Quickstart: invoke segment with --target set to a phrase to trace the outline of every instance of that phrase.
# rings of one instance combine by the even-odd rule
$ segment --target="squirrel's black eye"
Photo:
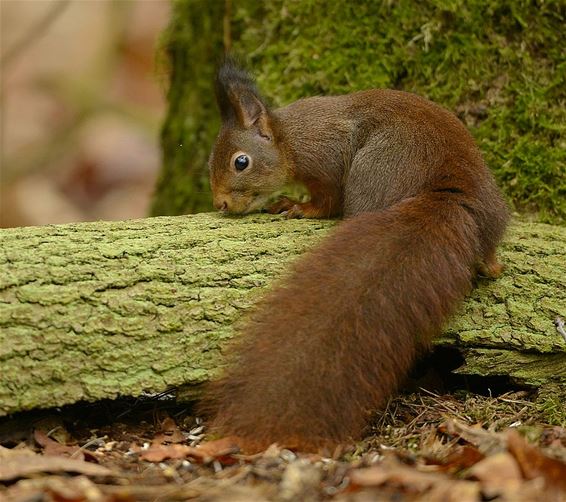
[[[236,169],[240,171],[243,170],[248,167],[250,163],[250,158],[246,155],[242,154],[235,158],[234,163]]]

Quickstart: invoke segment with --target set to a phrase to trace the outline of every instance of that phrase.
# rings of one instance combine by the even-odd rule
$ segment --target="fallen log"
[[[0,230],[0,416],[23,410],[161,391],[176,385],[201,383],[217,375],[223,364],[222,348],[233,333],[233,325],[295,257],[310,248],[327,233],[336,222],[315,220],[286,220],[278,216],[259,215],[233,218],[210,214],[114,222],[100,222]],[[552,324],[557,316],[566,314],[566,228],[534,223],[514,222],[500,251],[507,268],[499,281],[479,280],[478,285],[437,343],[460,350],[465,360],[458,372],[479,375],[508,375],[519,383],[534,385],[566,384],[566,344]]]

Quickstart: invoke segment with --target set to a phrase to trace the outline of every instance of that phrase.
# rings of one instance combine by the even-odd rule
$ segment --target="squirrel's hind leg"
[[[479,275],[492,279],[500,277],[504,269],[504,265],[498,261],[495,249],[493,249],[485,255],[483,259],[477,265],[477,271]]]

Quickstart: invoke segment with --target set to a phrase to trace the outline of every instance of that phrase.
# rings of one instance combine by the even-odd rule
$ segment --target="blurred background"
[[[160,164],[159,132],[165,111],[166,74],[159,63],[156,49],[160,35],[168,23],[171,8],[169,0],[0,0],[1,145],[0,225],[4,227],[103,219],[107,220],[143,217],[147,215],[155,180]]]

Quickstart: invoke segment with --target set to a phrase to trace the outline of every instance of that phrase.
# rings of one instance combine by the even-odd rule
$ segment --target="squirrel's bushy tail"
[[[470,208],[459,200],[459,195],[446,192],[432,192],[407,199],[383,211],[358,215],[346,220],[317,248],[300,259],[289,276],[266,296],[245,325],[230,366],[223,379],[210,386],[201,405],[213,416],[212,427],[221,434],[238,436],[245,450],[259,450],[274,442],[290,448],[313,449],[359,438],[371,412],[384,404],[408,373],[417,355],[441,329],[443,323],[470,289],[480,245],[478,228]]]

